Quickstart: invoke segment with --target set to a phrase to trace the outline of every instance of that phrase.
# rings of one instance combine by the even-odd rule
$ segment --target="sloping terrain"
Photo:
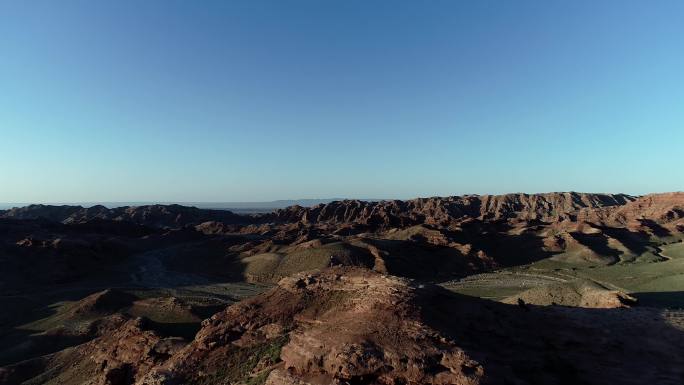
[[[666,326],[657,310],[642,310],[630,315],[621,310],[578,311],[568,308],[542,308],[500,304],[451,293],[443,289],[365,270],[335,268],[316,274],[300,274],[283,280],[270,291],[230,307],[202,323],[202,328],[191,342],[166,337],[153,329],[142,319],[131,319],[98,339],[67,351],[5,368],[2,373],[7,384],[10,378],[27,383],[66,384],[213,384],[236,383],[297,384],[485,384],[534,383],[639,384],[648,383],[677,384],[684,380],[684,341],[682,331]]]
[[[407,201],[338,201],[307,208],[295,206],[265,214],[239,215],[225,211],[161,205],[118,208],[34,205],[0,212],[0,305],[13,311],[0,314],[0,361],[5,383],[104,383],[110,384],[151,383],[265,383],[345,383],[355,384],[470,383],[563,383],[561,372],[575,383],[600,383],[588,377],[593,363],[616,368],[611,383],[634,383],[659,378],[651,369],[639,375],[617,362],[632,362],[632,339],[648,338],[649,362],[664,373],[661,383],[675,383],[674,358],[659,357],[651,348],[675,354],[665,338],[677,338],[684,321],[684,262],[684,192],[633,197],[621,194],[552,193],[424,198]],[[281,282],[268,294],[238,306],[246,316],[220,312],[227,306],[260,293]],[[331,281],[330,273],[314,274],[331,268],[356,283]],[[418,364],[409,367],[398,355],[401,350],[415,355]],[[520,350],[496,349],[506,338],[517,341]],[[431,285],[438,284],[453,292],[510,303],[504,304],[449,293]],[[217,353],[207,343],[215,333],[230,335],[216,341]],[[554,323],[566,331],[555,337],[545,328]],[[520,354],[530,357],[530,367],[513,363]],[[306,271],[316,282],[290,280]],[[218,312],[216,324],[201,321]],[[615,345],[603,346],[582,333]]]

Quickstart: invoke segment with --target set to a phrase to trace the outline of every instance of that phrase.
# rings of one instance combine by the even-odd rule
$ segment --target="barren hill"
[[[132,319],[92,341],[73,349],[5,368],[0,372],[5,384],[33,379],[49,384],[180,384],[266,383],[271,385],[386,384],[500,384],[530,383],[641,384],[656,380],[661,384],[678,384],[684,377],[683,333],[664,324],[656,311],[644,310],[629,315],[620,309],[577,312],[567,308],[524,308],[457,295],[440,288],[363,270],[336,268],[317,274],[303,274],[284,279],[268,292],[230,307],[202,323],[202,328],[191,342],[165,337],[142,319]]]

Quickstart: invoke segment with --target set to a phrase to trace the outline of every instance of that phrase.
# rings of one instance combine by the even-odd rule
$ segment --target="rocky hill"
[[[316,274],[301,274],[285,279],[268,292],[232,306],[204,321],[201,329],[191,342],[166,337],[143,319],[130,319],[92,341],[69,350],[0,369],[0,383],[95,384],[238,384],[301,385],[355,384],[379,385],[396,384],[642,384],[646,383],[679,384],[684,377],[684,333],[666,325],[656,312],[646,309],[625,311],[618,309],[579,311],[568,308],[507,305],[454,294],[440,288],[365,270],[335,268]]]

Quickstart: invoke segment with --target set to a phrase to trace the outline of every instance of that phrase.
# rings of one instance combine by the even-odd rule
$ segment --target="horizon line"
[[[446,195],[417,196],[409,198],[356,198],[348,197],[314,198],[280,199],[256,201],[241,201],[237,200],[233,201],[225,200],[227,201],[175,200],[104,200],[82,201],[37,201],[32,202],[28,201],[22,202],[18,201],[12,202],[0,202],[0,205],[36,205],[40,204],[47,205],[69,205],[90,204],[94,205],[101,204],[122,204],[126,203],[131,204],[160,204],[165,205],[178,204],[259,204],[298,201],[336,201],[349,200],[376,201],[407,200],[433,198],[440,198],[462,196],[492,196],[515,195],[519,194],[528,195],[559,194],[568,193],[591,194],[620,195],[625,195],[635,197],[640,197],[649,195],[675,193],[682,193],[684,190],[655,192],[651,192],[643,194],[633,194],[621,192],[586,192],[570,190],[568,191],[555,191],[528,193],[524,192],[513,192],[497,194],[483,194],[473,193]]]

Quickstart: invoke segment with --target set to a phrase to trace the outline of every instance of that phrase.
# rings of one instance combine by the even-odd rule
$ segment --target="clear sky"
[[[295,198],[341,197],[396,198],[474,193],[570,191],[644,193],[684,189],[684,3],[680,1],[366,1],[255,1],[98,1],[0,1],[0,202],[177,201],[252,201]]]

